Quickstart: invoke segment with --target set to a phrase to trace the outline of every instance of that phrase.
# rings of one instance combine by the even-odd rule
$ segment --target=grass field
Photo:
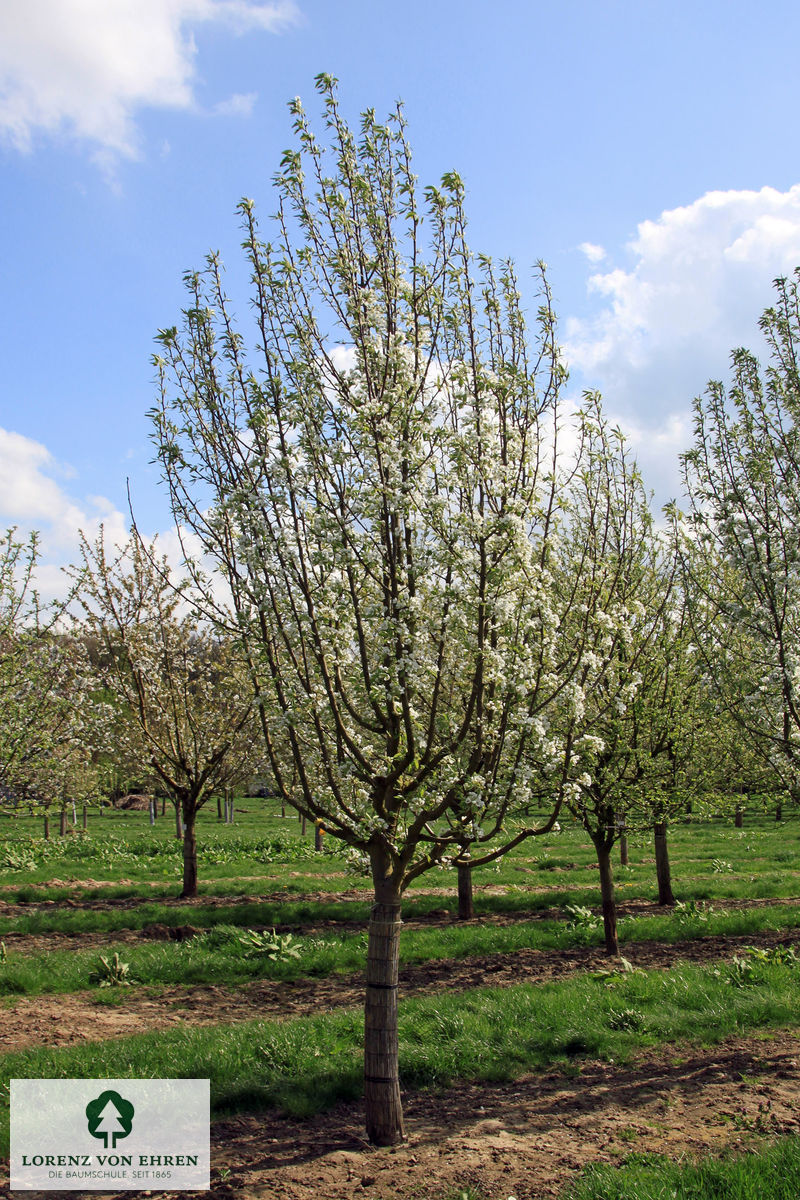
[[[169,813],[151,828],[146,811],[90,812],[88,828],[43,840],[38,819],[0,817],[0,999],[14,1033],[0,1043],[0,1105],[6,1106],[10,1077],[211,1076],[215,1117],[273,1111],[292,1121],[359,1102],[361,1013],[355,996],[363,964],[370,888],[327,840],[321,853],[314,850],[312,833],[270,801],[243,798],[232,827],[218,822],[215,807],[202,810],[198,826],[200,897],[180,903],[180,848]],[[476,920],[458,923],[454,871],[424,875],[405,897],[401,962],[410,993],[401,1006],[401,1066],[403,1090],[445,1106],[466,1087],[490,1089],[545,1071],[573,1078],[583,1062],[602,1062],[615,1071],[666,1045],[705,1053],[732,1038],[779,1044],[800,1026],[800,903],[800,818],[791,810],[780,823],[767,813],[747,813],[742,830],[722,818],[676,824],[669,832],[677,910],[657,909],[652,846],[643,836],[630,838],[630,866],[615,868],[624,965],[597,964],[602,939],[594,849],[576,826],[524,843],[499,864],[474,871]],[[649,1153],[637,1158],[623,1137],[616,1162],[593,1162],[591,1148],[558,1185],[576,1199],[787,1195],[764,1182],[797,1171],[796,1143],[774,1125],[752,1128],[749,1158],[703,1159],[695,1172]],[[476,1180],[455,1173],[452,1196],[494,1200],[503,1191],[488,1158]],[[270,1018],[253,1018],[253,1008],[216,1020],[210,989],[228,1004],[271,986]],[[280,988],[324,988],[326,1011],[304,1015],[290,1005],[280,1011]],[[57,1036],[49,1037],[31,1007],[51,997],[65,1007]],[[120,1028],[70,1044],[70,1021],[85,1029],[118,1011]],[[135,1037],[124,1036],[123,1017],[146,1003],[152,1027]],[[417,1181],[410,1166],[406,1194],[446,1200],[448,1192]],[[158,1024],[177,1008],[187,1013],[179,1028]],[[203,994],[205,1013],[193,1020],[191,1003]],[[501,967],[503,987],[487,986]],[[0,1136],[7,1147],[7,1109]]]

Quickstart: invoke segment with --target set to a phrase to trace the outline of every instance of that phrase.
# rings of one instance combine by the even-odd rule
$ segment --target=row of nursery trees
[[[73,579],[92,670],[63,682],[57,648],[69,639],[41,620],[19,624],[16,551],[9,545],[4,722],[55,693],[54,713],[71,712],[70,688],[88,687],[119,751],[146,748],[153,771],[182,805],[186,826],[224,763],[245,761],[227,749],[242,739],[266,758],[277,795],[365,858],[375,891],[368,936],[365,1025],[365,1096],[369,1137],[381,1145],[403,1138],[397,1040],[398,953],[402,894],[413,880],[443,863],[469,868],[496,859],[527,838],[547,833],[567,809],[584,826],[598,852],[607,948],[617,951],[610,852],[623,826],[654,829],[664,901],[669,901],[666,828],[670,817],[720,784],[760,792],[794,792],[800,728],[798,374],[798,279],[782,281],[761,325],[773,355],[766,371],[744,350],[735,354],[733,386],[712,385],[696,406],[695,446],[685,455],[686,515],[673,508],[657,526],[635,464],[593,394],[569,417],[551,300],[542,269],[536,322],[528,328],[513,265],[471,255],[466,242],[463,184],[454,173],[422,191],[417,185],[400,109],[381,125],[369,111],[355,132],[339,113],[334,80],[320,77],[325,134],[317,138],[298,100],[292,103],[295,141],[275,177],[276,211],[265,238],[250,200],[239,206],[252,288],[251,318],[237,324],[217,255],[185,278],[189,300],[180,325],[160,332],[154,438],[179,531],[197,551],[185,557],[189,586],[174,591],[150,551],[135,538],[122,558],[108,559],[102,542],[88,546]],[[47,752],[4,742],[5,763],[49,762]],[[86,743],[80,722],[65,741],[56,777]],[[208,689],[208,728],[190,717],[192,696]]]
[[[83,543],[83,563],[70,571],[75,582],[64,602],[43,609],[31,587],[38,556],[37,539],[17,542],[11,532],[0,551],[0,792],[7,811],[40,811],[48,837],[51,811],[60,813],[61,834],[65,833],[69,806],[92,804],[102,802],[134,781],[172,801],[183,846],[183,896],[195,896],[197,889],[196,817],[210,796],[231,790],[255,774],[263,760],[248,679],[236,643],[215,633],[185,601],[183,589],[171,580],[165,562],[135,537],[109,557],[101,537],[95,544]]]

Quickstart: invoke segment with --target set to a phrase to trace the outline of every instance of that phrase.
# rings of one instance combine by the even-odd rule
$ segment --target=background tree
[[[402,892],[419,875],[471,845],[500,834],[508,807],[531,797],[530,749],[541,755],[550,741],[543,715],[567,682],[579,691],[573,659],[564,654],[551,593],[553,548],[561,518],[556,424],[564,372],[558,358],[548,292],[543,292],[535,351],[530,351],[514,270],[472,258],[466,244],[462,181],[452,173],[420,195],[399,109],[382,125],[367,111],[357,137],[339,113],[333,80],[321,77],[328,144],[318,142],[298,101],[291,105],[298,148],[286,152],[275,183],[278,206],[270,241],[261,239],[251,201],[241,203],[245,247],[252,273],[257,358],[252,362],[231,314],[217,257],[187,279],[190,301],[181,327],[160,334],[160,401],[154,412],[157,443],[178,527],[191,530],[228,578],[236,627],[248,657],[271,768],[283,799],[369,859],[375,898],[369,925],[365,1022],[365,1092],[369,1138],[386,1145],[403,1138],[397,1050],[397,970]],[[491,851],[495,855],[532,832],[523,828]],[[559,778],[552,782],[553,824],[560,799]]]
[[[760,328],[769,349],[769,364],[762,368],[753,353],[739,348],[732,355],[732,383],[727,390],[721,382],[711,382],[704,396],[695,401],[695,446],[683,458],[689,508],[684,545],[684,567],[707,669],[720,696],[758,752],[797,789],[800,758],[800,381],[798,374],[800,324],[800,268],[791,279],[775,280],[776,303],[761,317]]]
[[[71,590],[63,602],[42,606],[34,585],[39,556],[37,534],[22,542],[11,529],[0,547],[0,793],[8,804],[15,805],[24,799],[27,804],[42,810],[49,833],[48,812],[54,804],[65,810],[66,801],[94,793],[90,770],[97,716],[92,695],[88,662],[81,643],[68,632],[67,609],[73,597]]]
[[[183,897],[197,895],[196,816],[213,792],[234,785],[251,774],[256,749],[252,698],[237,647],[214,636],[187,605],[182,589],[171,582],[165,559],[156,559],[154,546],[145,547],[136,533],[125,548],[108,557],[102,534],[92,546],[84,538],[80,596],[84,611],[84,628],[103,650],[100,678],[117,700],[116,743],[122,756],[156,779],[175,804],[183,831]]]
[[[581,645],[580,673],[575,683],[561,693],[553,722],[562,728],[561,739],[572,745],[566,804],[593,841],[598,860],[606,950],[611,955],[619,952],[611,852],[651,766],[643,745],[643,681],[657,682],[652,660],[655,642],[671,592],[674,572],[664,546],[654,530],[647,495],[620,433],[608,425],[596,396],[590,395],[580,418],[582,452],[570,495],[568,531],[562,542],[558,576],[560,593],[570,598],[570,612],[561,627],[564,646]]]

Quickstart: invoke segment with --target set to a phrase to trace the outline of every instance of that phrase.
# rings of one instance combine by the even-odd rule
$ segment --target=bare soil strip
[[[640,1056],[627,1067],[584,1061],[572,1079],[556,1071],[500,1085],[461,1085],[442,1093],[419,1092],[405,1097],[407,1143],[399,1148],[376,1150],[363,1144],[361,1107],[351,1104],[301,1123],[267,1115],[244,1117],[214,1125],[212,1162],[232,1172],[226,1182],[216,1181],[211,1195],[222,1200],[439,1200],[454,1188],[471,1186],[492,1200],[551,1200],[588,1162],[620,1162],[631,1152],[655,1151],[676,1158],[752,1144],[756,1136],[798,1133],[800,1041],[782,1032],[779,1043],[755,1038],[733,1040],[710,1050],[682,1052],[676,1047]]]
[[[442,1093],[420,1092],[405,1095],[407,1143],[392,1149],[376,1149],[364,1144],[362,1106],[348,1103],[304,1122],[267,1113],[237,1117],[212,1124],[212,1200],[438,1200],[457,1187],[473,1187],[491,1200],[553,1200],[587,1163],[619,1163],[632,1152],[658,1152],[677,1160],[730,1149],[755,1148],[766,1138],[800,1132],[800,1042],[795,1031],[782,1031],[778,1040],[763,1036],[730,1040],[709,1050],[669,1047],[644,1053],[624,1067],[590,1060],[576,1065],[572,1074],[554,1071],[495,1085],[461,1084]],[[64,1193],[30,1193],[31,1200],[54,1198]],[[123,1192],[110,1200],[129,1200],[143,1193]],[[10,1194],[0,1183],[0,1196]]]
[[[58,1046],[106,1039],[189,1024],[226,1024],[258,1018],[287,1019],[359,1005],[363,1002],[363,976],[355,975],[300,979],[292,982],[264,980],[238,986],[199,985],[125,990],[113,1006],[102,1002],[97,991],[7,999],[0,1013],[0,1053],[6,1053],[32,1046]],[[482,986],[508,987],[524,982],[538,983],[563,978],[579,970],[608,968],[614,962],[595,947],[543,952],[532,949],[457,959],[440,959],[401,967],[400,981],[403,996],[466,990]],[[679,961],[706,962],[729,956],[747,945],[770,946],[794,944],[800,934],[770,933],[740,937],[711,936],[672,943],[646,941],[625,944],[624,955],[637,967],[666,969]]]

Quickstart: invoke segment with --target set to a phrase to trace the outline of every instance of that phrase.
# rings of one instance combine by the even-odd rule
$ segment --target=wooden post
[[[626,822],[623,820],[618,823],[619,833],[620,855],[620,864],[627,867],[629,860],[627,830]]]

